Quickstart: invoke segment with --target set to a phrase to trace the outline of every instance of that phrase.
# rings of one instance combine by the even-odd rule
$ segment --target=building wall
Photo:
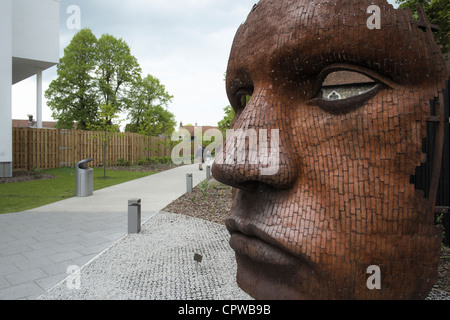
[[[60,6],[59,1],[51,0],[13,0],[13,56],[18,58],[58,63],[59,61],[59,26]]]
[[[54,65],[59,62],[59,34],[60,4],[59,0],[2,0],[0,14],[0,42],[1,46],[0,53],[0,177],[12,177],[12,88],[12,84],[25,79]]]
[[[12,89],[11,85],[12,73],[12,0],[2,1],[2,8],[0,14],[0,42],[2,47],[0,51],[0,177],[10,177],[12,174],[12,120]]]

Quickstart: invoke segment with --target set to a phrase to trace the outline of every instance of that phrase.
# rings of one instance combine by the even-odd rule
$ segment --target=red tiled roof
[[[25,128],[30,127],[28,120],[21,120],[13,119],[12,122],[12,127],[15,128]],[[57,122],[44,121],[42,124],[43,128],[52,129],[56,128]]]

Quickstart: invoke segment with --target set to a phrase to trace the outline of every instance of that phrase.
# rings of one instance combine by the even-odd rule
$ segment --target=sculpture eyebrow
[[[289,32],[279,33],[276,40],[277,44],[276,50],[269,53],[272,57],[271,62],[271,69],[291,70],[289,77],[293,79],[301,79],[316,75],[327,65],[334,63],[343,65],[354,63],[366,67],[365,71],[369,70],[376,70],[385,75],[383,82],[392,87],[397,85],[392,79],[402,82],[404,75],[411,66],[412,57],[420,58],[415,41],[420,40],[415,33],[410,35],[398,24],[392,23],[378,31],[377,38],[393,36],[393,29],[398,28],[398,33],[394,34],[399,43],[401,50],[394,46],[383,47],[383,41],[370,41],[366,37],[371,34],[366,25],[349,25],[338,34],[334,33],[331,28],[335,26],[332,20],[326,20],[322,25],[323,20],[317,21],[312,19],[309,25],[299,24],[292,27]],[[408,20],[410,13],[405,10],[396,9],[394,13],[412,25],[417,24],[416,30],[427,25],[421,21],[417,23],[414,19]],[[414,49],[410,57],[405,58],[401,53],[412,45]],[[389,56],[388,60],[380,60],[380,56],[374,56],[373,52],[378,50],[385,50],[378,53],[382,56]],[[317,33],[308,33],[305,28],[317,28]],[[430,26],[427,33],[431,34],[434,29]],[[355,31],[355,28],[361,28],[360,32]],[[368,16],[363,15],[362,22]]]
[[[414,44],[416,40],[423,41],[424,36],[415,32],[411,34],[401,25],[400,21],[385,21],[385,27],[377,31],[377,38],[390,36],[394,38],[391,43],[399,42],[400,49],[395,45],[383,46],[383,41],[368,43],[367,35],[374,35],[372,31],[368,30],[366,24],[367,14],[365,10],[358,19],[350,17],[346,26],[348,28],[337,34],[333,33],[331,27],[335,26],[336,21],[332,19],[319,20],[315,19],[308,19],[308,24],[299,18],[285,30],[279,30],[273,21],[264,26],[267,37],[261,37],[261,33],[256,32],[261,26],[262,20],[253,18],[241,25],[236,35],[232,55],[234,73],[238,81],[229,83],[231,87],[236,90],[239,80],[246,81],[239,70],[244,70],[256,80],[273,76],[273,79],[282,79],[293,84],[303,80],[315,84],[315,78],[329,66],[342,66],[343,70],[359,72],[379,81],[392,88],[397,89],[402,85],[422,82],[423,77],[407,72],[412,68],[414,59],[421,59],[421,53]],[[425,22],[415,22],[410,13],[404,10],[394,9],[395,16],[403,22],[413,31],[417,31],[423,25],[427,31],[426,36],[432,37],[433,27],[429,27]],[[316,33],[307,32],[307,28],[318,29]],[[408,51],[408,46],[413,46],[414,50]],[[378,50],[380,55],[372,54]],[[256,42],[253,47],[248,44]],[[362,27],[361,31],[353,30]],[[389,58],[383,60],[380,56]],[[373,36],[369,39],[374,40]]]

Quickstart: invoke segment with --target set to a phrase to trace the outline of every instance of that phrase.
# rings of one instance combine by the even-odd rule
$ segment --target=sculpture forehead
[[[306,76],[315,75],[325,66],[335,63],[352,63],[372,69],[400,83],[414,83],[422,81],[424,74],[437,73],[442,66],[438,63],[427,60],[427,39],[412,22],[412,17],[409,11],[395,9],[384,0],[372,1],[332,1],[282,0],[276,1],[262,0],[253,8],[246,21],[237,31],[230,58],[230,73],[235,69],[249,69],[253,66],[258,70],[264,69],[287,70]],[[373,3],[381,9],[381,30],[370,30],[366,24],[371,15],[366,11]]]

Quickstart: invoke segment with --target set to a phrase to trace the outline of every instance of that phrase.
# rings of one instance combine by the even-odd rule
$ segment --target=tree
[[[235,117],[235,112],[231,105],[228,106],[224,108],[225,115],[223,119],[218,123],[218,128],[224,133],[231,128],[232,123]],[[225,72],[223,76],[224,76],[224,79],[222,80],[226,81],[226,79],[227,73]],[[249,100],[247,96],[247,98],[247,103]]]
[[[150,137],[164,135],[171,136],[176,126],[175,116],[167,109],[169,104],[173,98],[166,90],[164,85],[155,76],[148,75],[144,78],[139,77],[131,89],[128,101],[128,117],[131,122],[126,128],[127,132],[139,133],[147,136],[147,146],[148,160],[150,153]]]
[[[97,39],[89,29],[82,29],[73,38],[71,42],[64,51],[64,55],[57,67],[57,72],[58,78],[50,83],[49,89],[45,93],[49,106],[53,112],[53,118],[58,119],[58,127],[64,129],[72,129],[75,122],[78,123],[78,129],[86,129],[87,123],[96,121],[98,109],[97,100],[97,92],[95,83],[94,72],[97,64],[96,59],[96,45]]]
[[[108,105],[116,115],[124,109],[130,89],[139,77],[141,70],[137,60],[131,53],[129,46],[122,40],[107,34],[102,35],[98,41],[90,29],[82,29],[74,37],[66,49],[58,67],[58,78],[51,83],[45,95],[53,112],[53,117],[58,120],[58,127],[63,128],[72,128],[74,123],[78,124],[78,129],[86,130],[88,123],[92,124],[99,121],[99,111],[100,105]]]
[[[171,135],[176,125],[175,116],[167,109],[170,102],[172,102],[173,96],[167,92],[164,85],[155,77],[148,75],[143,79],[139,78],[134,84],[131,90],[128,100],[128,115],[132,125],[128,127],[130,132],[139,132],[148,135],[157,136],[165,134]]]
[[[174,115],[162,106],[158,105],[157,106],[153,106],[147,109],[143,115],[137,132],[143,135],[147,135],[147,158],[150,159],[150,137],[155,136],[165,135],[170,137],[175,130],[176,123]]]
[[[117,116],[116,111],[114,107],[110,105],[101,105],[99,112],[99,120],[94,123],[90,123],[86,126],[88,130],[93,131],[103,132],[103,135],[95,135],[91,137],[94,139],[98,139],[99,143],[101,143],[103,148],[103,161],[104,177],[106,180],[106,169],[107,153],[107,149],[114,136],[120,131],[119,127],[120,123],[119,117]]]
[[[235,112],[233,108],[230,106],[228,106],[224,108],[225,115],[223,119],[218,123],[218,128],[223,132],[231,128],[231,125],[235,116]]]
[[[129,46],[121,39],[117,39],[109,34],[103,34],[97,42],[97,59],[98,67],[96,72],[99,91],[101,98],[101,104],[112,106],[116,113],[120,112],[124,109],[126,99],[128,95],[128,90],[140,75],[141,69],[136,58],[131,53]]]
[[[176,124],[175,117],[172,113],[163,107],[159,105],[153,106],[147,109],[144,114],[138,128],[138,133],[139,133],[151,136],[159,136],[163,135],[170,136],[174,132]]]
[[[406,9],[410,9],[413,13],[416,19],[417,17],[417,7],[419,3],[423,8],[428,17],[430,23],[439,26],[440,29],[435,35],[436,42],[441,46],[442,52],[444,55],[450,52],[450,1],[446,0],[396,0],[396,3],[400,4],[399,8]]]

